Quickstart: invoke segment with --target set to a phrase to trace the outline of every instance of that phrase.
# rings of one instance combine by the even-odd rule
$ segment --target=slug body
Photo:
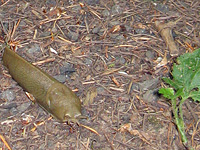
[[[28,92],[32,94],[35,98],[37,103],[44,109],[53,115],[60,122],[64,122],[68,121],[77,122],[79,118],[81,115],[81,103],[78,97],[69,88],[52,77],[45,72],[28,62],[16,53],[10,49],[11,48],[6,47],[3,56],[3,64],[7,67],[9,72],[15,81]]]

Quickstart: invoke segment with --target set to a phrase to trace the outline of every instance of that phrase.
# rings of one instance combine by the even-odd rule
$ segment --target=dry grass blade
[[[38,11],[32,10],[32,13],[40,19],[42,19],[42,15],[41,17],[40,13],[36,12]]]
[[[17,22],[17,23],[14,27],[12,31],[12,33],[10,37],[10,40],[12,40],[14,36],[16,30],[21,20],[20,18]]]
[[[8,143],[6,141],[4,137],[0,134],[0,137],[3,142],[8,149],[11,150],[12,150]]]
[[[103,19],[99,16],[101,15],[86,4],[80,3],[82,6],[83,7],[85,5],[91,13],[95,15],[98,19]]]
[[[51,62],[55,61],[55,58],[48,58],[48,59],[40,61],[33,63],[31,64],[36,65],[42,65],[42,64]]]
[[[199,134],[200,130],[199,132],[198,126],[200,122],[200,120],[198,120],[196,124],[193,128],[194,129],[192,135],[191,139],[192,143],[193,148],[194,146],[194,136],[198,134]]]
[[[56,21],[63,19],[70,19],[71,17],[72,16],[67,16],[63,17],[59,16],[57,18],[49,19],[48,18],[41,21],[40,24],[41,25],[46,24],[51,22]]]
[[[64,38],[60,36],[57,37],[65,42],[70,43],[68,44],[72,44],[74,43],[70,41],[65,39],[66,38]]]
[[[122,69],[124,67],[119,67],[121,68],[112,68],[105,71],[102,75],[108,75],[118,71]]]
[[[3,3],[0,7],[2,7],[11,1],[9,0],[7,0],[4,4],[4,1],[2,0],[2,4]]]
[[[79,124],[79,126],[81,126],[85,128],[98,135],[99,136],[101,135],[94,129],[88,126],[82,125],[84,124]]]
[[[45,121],[40,121],[42,122],[34,123],[34,127],[29,131],[34,132],[37,128],[37,127],[42,125],[45,124]]]

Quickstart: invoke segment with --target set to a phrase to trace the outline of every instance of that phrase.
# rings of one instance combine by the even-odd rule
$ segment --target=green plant
[[[195,101],[200,101],[200,49],[196,49],[193,53],[187,53],[177,58],[177,63],[174,64],[172,74],[173,78],[172,80],[168,78],[163,78],[163,79],[166,83],[170,85],[170,87],[168,88],[160,88],[159,93],[163,94],[164,97],[171,100],[172,108],[176,125],[181,136],[183,144],[186,146],[188,143],[187,136],[186,138],[185,132],[183,116],[182,108],[182,104],[189,98],[193,99]]]

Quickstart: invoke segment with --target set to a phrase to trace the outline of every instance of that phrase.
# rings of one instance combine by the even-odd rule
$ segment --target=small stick
[[[55,61],[55,58],[47,58],[49,59],[39,61],[31,64],[36,65],[43,65],[41,64],[46,63],[50,62]]]
[[[179,50],[176,45],[173,38],[172,33],[172,29],[171,29],[173,25],[176,24],[177,20],[175,23],[173,22],[169,22],[165,24],[166,23],[162,23],[158,21],[155,21],[155,26],[160,33],[165,42],[167,47],[169,50],[171,56],[178,56],[179,52]]]
[[[78,125],[81,126],[85,128],[98,135],[99,136],[101,135],[94,129],[88,126],[81,124]]]
[[[4,137],[0,134],[0,138],[8,149],[9,150],[11,150],[11,148],[7,142],[6,141]]]

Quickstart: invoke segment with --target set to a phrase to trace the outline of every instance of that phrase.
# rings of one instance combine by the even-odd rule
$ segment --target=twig
[[[165,42],[167,47],[169,50],[171,56],[178,56],[179,52],[179,50],[176,45],[173,38],[172,33],[172,29],[171,29],[173,25],[175,25],[177,21],[175,22],[169,22],[165,24],[158,21],[155,21],[155,25],[158,31],[158,33],[159,31],[161,35]]]
[[[7,4],[10,0],[8,0],[0,6],[1,7],[2,7]]]
[[[4,137],[0,134],[0,138],[8,149],[11,150],[13,150],[11,148],[6,141]]]

